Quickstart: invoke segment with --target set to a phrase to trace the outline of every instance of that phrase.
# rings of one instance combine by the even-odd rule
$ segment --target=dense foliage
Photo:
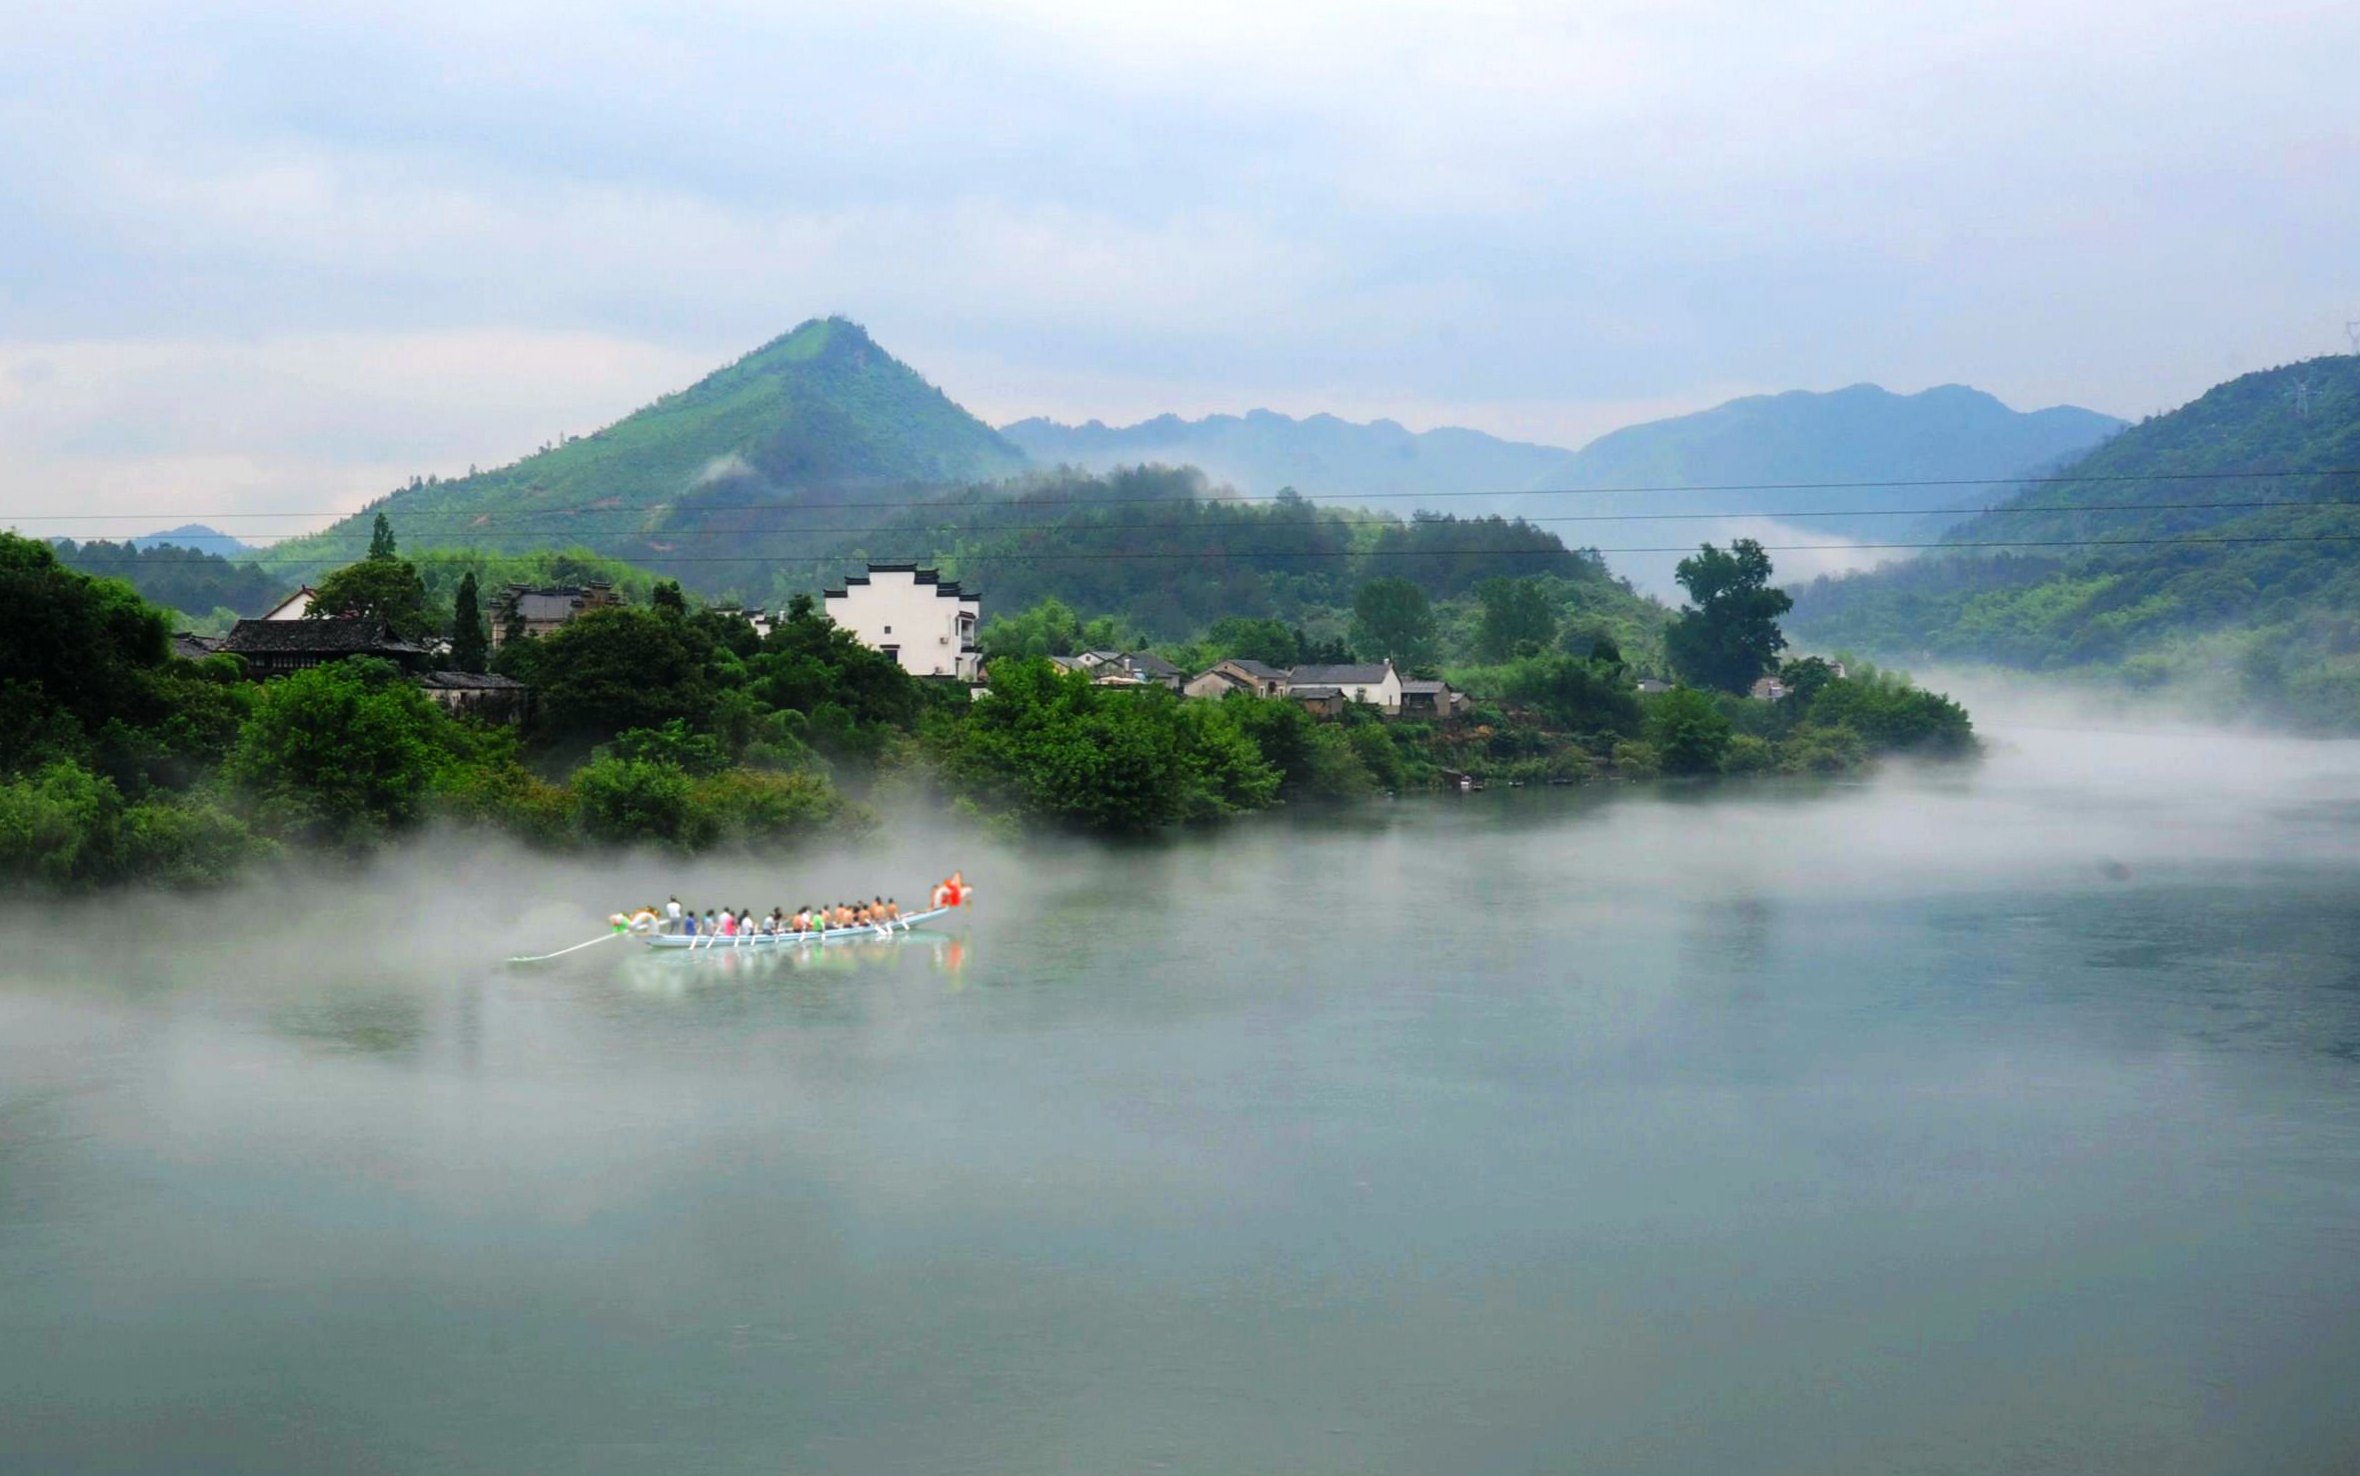
[[[1798,591],[1794,622],[1817,643],[1920,661],[1973,662],[2109,678],[2135,688],[2175,686],[2242,716],[2258,715],[2324,731],[2360,731],[2360,564],[2351,557],[2359,533],[2360,357],[2340,356],[2236,378],[2172,413],[2136,425],[2060,473],[2061,480],[2031,486],[1950,535],[1958,550],[1848,578],[1820,580]]]
[[[193,617],[203,617],[222,609],[236,616],[256,616],[266,611],[285,591],[279,578],[246,562],[233,561],[220,554],[172,544],[159,544],[143,548],[133,542],[58,540],[54,546],[62,562],[94,575],[122,580],[130,584],[145,601]]]

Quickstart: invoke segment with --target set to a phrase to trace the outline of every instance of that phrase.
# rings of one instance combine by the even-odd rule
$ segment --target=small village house
[[[621,597],[608,582],[596,581],[577,586],[537,587],[511,583],[492,598],[489,614],[490,637],[494,649],[506,643],[511,629],[520,625],[525,638],[538,638],[564,626],[586,610],[622,604]]]
[[[1401,684],[1402,694],[1398,711],[1402,717],[1420,717],[1446,720],[1460,715],[1472,707],[1472,699],[1439,680],[1404,680]]]
[[[529,685],[505,675],[444,670],[421,673],[416,679],[419,688],[447,712],[481,721],[519,725],[526,719],[530,695]]]
[[[1287,671],[1256,661],[1232,658],[1218,662],[1204,672],[1186,682],[1182,690],[1188,697],[1217,699],[1235,691],[1258,697],[1276,697],[1284,693],[1288,680]]]
[[[1288,695],[1301,699],[1300,688],[1336,688],[1348,701],[1375,706],[1385,713],[1399,713],[1402,701],[1402,680],[1390,658],[1378,663],[1300,666],[1289,674]]]
[[[264,680],[355,656],[379,657],[411,670],[423,663],[428,653],[420,646],[393,638],[384,620],[373,615],[292,620],[244,619],[237,622],[219,648],[244,660],[249,676]]]
[[[896,660],[910,675],[978,680],[981,656],[975,642],[980,618],[980,597],[963,591],[957,583],[941,581],[937,572],[910,564],[871,564],[865,574],[846,577],[843,588],[824,591],[824,609],[829,618],[860,641]]]

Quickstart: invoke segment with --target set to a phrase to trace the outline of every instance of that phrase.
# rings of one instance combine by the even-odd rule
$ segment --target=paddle
[[[510,965],[532,964],[547,961],[625,936],[625,932],[611,931],[587,941],[543,955],[512,956],[505,961]]]

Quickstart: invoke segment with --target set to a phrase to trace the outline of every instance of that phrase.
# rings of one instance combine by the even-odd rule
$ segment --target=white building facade
[[[956,678],[972,682],[979,677],[980,660],[975,641],[980,618],[980,597],[962,592],[957,583],[940,581],[937,572],[907,564],[870,565],[867,574],[847,577],[842,589],[824,591],[824,611],[830,619],[865,644],[892,657],[912,676]]]

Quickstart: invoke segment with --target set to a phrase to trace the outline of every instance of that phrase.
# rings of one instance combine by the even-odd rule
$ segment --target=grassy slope
[[[857,488],[893,491],[1009,474],[1023,467],[1023,454],[842,319],[814,320],[694,384],[601,430],[475,476],[412,486],[319,534],[278,545],[261,556],[265,566],[300,575],[334,567],[363,553],[374,512],[388,513],[407,548],[459,546],[510,551],[574,545],[674,572],[697,587],[720,588],[745,571],[710,562],[716,553],[743,554],[750,566],[767,555],[769,544],[832,521],[820,513],[797,515],[796,505]],[[741,515],[748,503],[762,504],[763,518]]]
[[[1996,555],[1966,552],[1802,589],[1793,624],[1813,642],[1913,659],[1978,660],[2031,669],[2101,671],[2140,685],[2203,681],[2240,704],[2326,730],[2360,730],[2360,543],[2334,540],[2360,534],[2360,509],[2294,504],[2360,500],[2360,478],[2338,474],[2360,465],[2360,358],[2342,356],[2241,376],[2180,409],[2138,425],[2068,468],[2066,481],[2025,488],[2003,506],[2043,510],[1988,513],[1953,532],[1954,541],[2179,538],[2314,538],[2322,541],[2080,547]],[[2287,506],[2236,508],[2171,506],[2172,503],[2271,502]],[[2219,479],[2218,473],[2299,472],[2293,477]],[[2309,414],[2297,413],[2296,384],[2309,384]],[[2106,482],[2108,476],[2161,477],[2160,481]]]

